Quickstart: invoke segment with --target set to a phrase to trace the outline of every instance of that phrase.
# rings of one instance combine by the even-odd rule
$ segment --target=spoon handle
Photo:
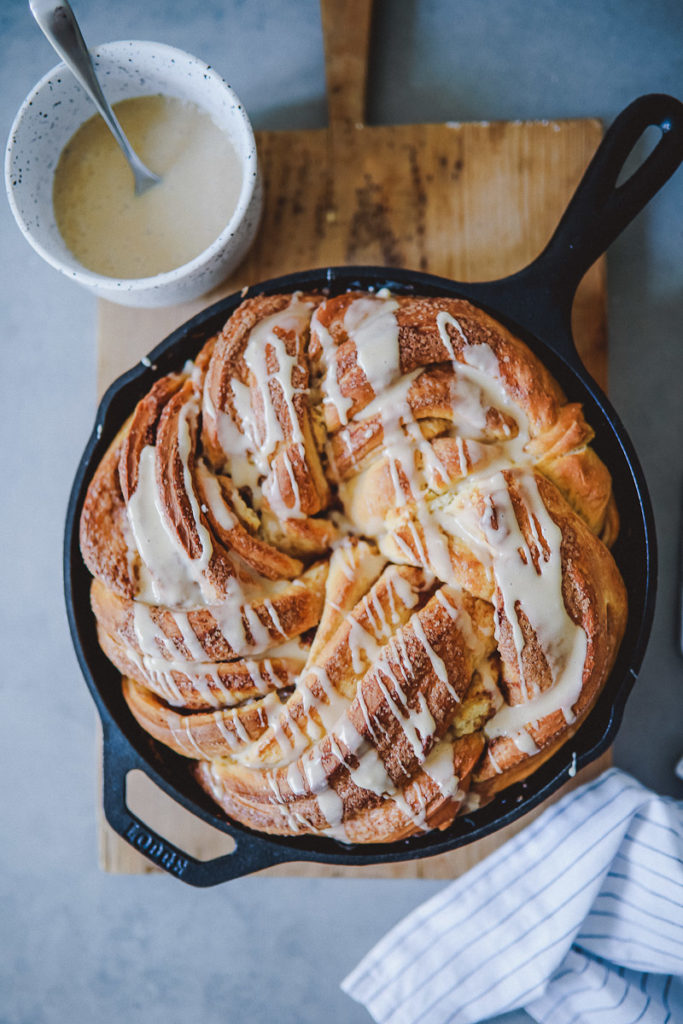
[[[36,21],[48,40],[90,97],[126,156],[135,177],[135,189],[138,194],[161,179],[144,165],[130,145],[112,109],[104,95],[96,75],[90,54],[68,0],[30,0],[30,9]]]

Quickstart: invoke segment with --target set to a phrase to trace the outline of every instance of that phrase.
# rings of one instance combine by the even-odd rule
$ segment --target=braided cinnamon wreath
[[[154,738],[194,761],[195,776],[230,817],[256,830],[283,835],[320,834],[351,842],[389,842],[451,822],[471,793],[478,802],[529,774],[571,736],[593,705],[609,673],[625,628],[627,605],[624,585],[608,548],[619,529],[609,472],[589,445],[593,435],[578,404],[567,402],[557,383],[528,347],[480,309],[458,299],[405,297],[384,290],[333,296],[300,293],[247,298],[194,361],[156,382],[117,435],[92,478],[81,518],[81,550],[93,577],[91,597],[101,647],[123,675],[123,692],[134,717]]]

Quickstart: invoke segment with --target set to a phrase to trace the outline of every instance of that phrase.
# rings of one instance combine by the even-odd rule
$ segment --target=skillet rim
[[[102,720],[105,744],[105,760],[115,772],[141,768],[161,789],[196,816],[241,842],[246,838],[269,858],[249,871],[287,860],[304,860],[357,865],[407,860],[440,854],[477,840],[518,819],[558,789],[570,776],[596,759],[613,741],[643,658],[652,623],[656,578],[656,544],[653,514],[642,470],[627,433],[607,398],[585,370],[572,347],[557,348],[534,333],[533,326],[516,323],[497,304],[511,280],[470,284],[403,268],[368,266],[341,266],[303,270],[263,281],[217,301],[178,327],[138,363],[113,382],[100,401],[93,430],[79,464],[68,503],[64,547],[64,584],[69,626],[80,667]],[[98,646],[90,607],[78,609],[75,597],[92,578],[80,556],[78,525],[87,485],[101,457],[126,415],[119,417],[119,407],[126,402],[129,413],[154,380],[179,364],[177,349],[188,346],[184,359],[193,358],[203,341],[216,331],[244,298],[258,294],[311,289],[337,293],[356,287],[368,290],[386,287],[403,293],[445,295],[467,299],[510,327],[534,350],[565,389],[563,377],[572,381],[609,428],[612,441],[628,469],[627,480],[618,479],[640,514],[637,533],[642,542],[644,586],[634,638],[630,592],[627,631],[613,667],[593,708],[574,736],[526,779],[505,789],[483,808],[459,815],[445,831],[435,830],[394,843],[348,844],[322,837],[279,837],[256,832],[228,818],[190,778],[187,759],[161,748],[133,719],[119,692],[111,708],[112,695],[103,693],[107,675],[121,678]],[[94,639],[94,656],[110,667],[98,683],[83,645]],[[128,720],[123,725],[120,719],[122,711]],[[608,462],[614,480],[618,477]]]

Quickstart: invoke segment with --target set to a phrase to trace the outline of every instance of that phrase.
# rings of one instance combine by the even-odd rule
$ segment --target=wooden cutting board
[[[366,69],[370,42],[371,0],[322,0],[330,125],[324,130],[256,133],[265,190],[265,211],[259,235],[247,259],[224,286],[193,302],[159,310],[135,310],[101,301],[98,307],[98,383],[100,395],[115,378],[135,363],[176,327],[208,304],[247,285],[281,274],[328,265],[371,264],[406,267],[464,281],[485,280],[504,276],[526,265],[545,245],[602,136],[601,124],[593,119],[532,122],[463,123],[369,126],[364,123]],[[152,827],[197,857],[209,858],[230,850],[233,840],[186,812],[139,772],[131,772],[128,784],[129,807]],[[302,863],[268,869],[270,875],[455,878],[540,814],[541,808],[498,833],[450,854],[402,864],[349,868]],[[574,308],[574,333],[585,365],[602,386],[606,385],[605,267],[602,259],[582,281]],[[142,855],[117,837],[99,814],[100,862],[106,871],[135,873],[156,870]],[[610,762],[609,754],[570,781],[573,785],[599,774]]]

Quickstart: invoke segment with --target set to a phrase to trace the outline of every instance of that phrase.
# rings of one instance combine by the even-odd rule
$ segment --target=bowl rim
[[[210,245],[189,261],[169,271],[142,278],[118,278],[96,273],[83,266],[74,258],[75,267],[70,267],[37,239],[27,224],[17,202],[15,188],[12,183],[12,163],[18,137],[30,106],[55,77],[63,73],[72,77],[64,62],[59,62],[43,75],[23,100],[11,125],[5,152],[5,191],[15,220],[25,238],[38,254],[53,268],[86,287],[113,294],[117,292],[136,293],[161,290],[166,286],[180,283],[212,261],[238,232],[245,221],[257,195],[259,180],[257,150],[253,127],[242,102],[233,89],[217,70],[199,58],[177,47],[155,41],[126,39],[108,42],[92,48],[90,52],[97,70],[99,58],[114,58],[122,48],[138,47],[146,54],[161,53],[174,59],[180,58],[187,64],[195,64],[207,80],[222,89],[231,99],[236,118],[247,141],[246,156],[237,155],[244,174],[237,204],[229,221]]]

